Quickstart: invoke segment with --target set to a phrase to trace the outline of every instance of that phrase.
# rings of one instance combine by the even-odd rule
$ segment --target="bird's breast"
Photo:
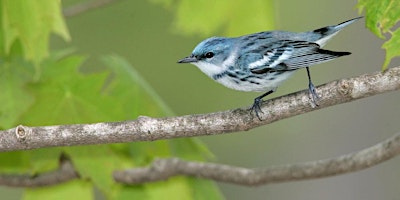
[[[226,72],[215,75],[212,78],[216,81],[225,86],[232,89],[241,91],[254,92],[263,92],[271,90],[277,88],[280,84],[291,76],[295,71],[285,71],[283,72],[274,72],[262,74],[255,74],[242,72],[236,73],[238,72]]]

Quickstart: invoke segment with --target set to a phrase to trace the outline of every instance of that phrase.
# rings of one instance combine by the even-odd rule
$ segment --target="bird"
[[[237,37],[213,37],[203,40],[195,47],[190,56],[185,57],[177,62],[180,63],[189,63],[195,65],[205,74],[217,82],[229,88],[236,90],[250,92],[263,92],[263,94],[255,98],[250,109],[250,113],[254,112],[257,118],[261,120],[260,113],[262,113],[261,106],[264,97],[276,91],[277,87],[290,77],[299,69],[306,68],[308,79],[308,88],[311,98],[312,103],[317,106],[320,98],[311,79],[309,67],[313,65],[323,63],[339,57],[350,55],[350,52],[343,52],[327,50],[322,48],[326,43],[342,29],[363,17],[357,17],[338,24],[324,27],[310,31],[304,32],[272,31],[267,31],[250,34]]]

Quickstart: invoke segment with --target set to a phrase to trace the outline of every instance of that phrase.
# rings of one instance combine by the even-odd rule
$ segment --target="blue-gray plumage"
[[[312,83],[309,71],[309,66],[329,61],[335,58],[351,54],[348,52],[338,52],[321,49],[327,42],[343,28],[361,18],[362,17],[358,17],[333,26],[329,26],[307,32],[297,33],[282,31],[261,32],[243,36],[231,38],[221,37],[212,37],[203,41],[196,46],[191,55],[178,61],[178,63],[191,63],[195,65],[208,76],[225,86],[237,90],[246,91],[267,92],[255,99],[251,110],[255,112],[256,116],[260,119],[259,113],[261,112],[260,106],[262,98],[275,91],[277,87],[297,70],[301,68],[306,68],[309,82],[309,88],[314,104],[317,105],[318,96]]]

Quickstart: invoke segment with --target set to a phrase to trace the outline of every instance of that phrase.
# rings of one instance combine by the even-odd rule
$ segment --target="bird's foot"
[[[311,82],[309,82],[309,92],[311,96],[311,100],[314,106],[314,107],[319,106],[319,105],[318,101],[320,100],[320,96],[317,94],[316,89],[313,83]]]
[[[262,113],[263,115],[262,109],[261,111],[262,98],[256,98],[255,97],[254,102],[250,109],[249,108],[251,114],[252,113],[254,112],[257,117],[261,122],[262,120],[259,114]]]

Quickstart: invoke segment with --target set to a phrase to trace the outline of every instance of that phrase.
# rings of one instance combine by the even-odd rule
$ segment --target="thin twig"
[[[317,91],[321,99],[317,108],[311,108],[308,90],[301,91],[266,101],[262,106],[262,121],[248,111],[248,108],[242,108],[220,112],[205,114],[160,118],[140,117],[136,120],[119,122],[107,122],[91,124],[59,125],[55,126],[33,127],[20,126],[8,130],[0,131],[0,151],[10,151],[48,147],[97,144],[119,143],[124,142],[147,141],[175,138],[211,135],[241,131],[250,129],[294,116],[335,105],[353,101],[359,99],[383,93],[400,89],[400,67],[396,67],[383,72],[362,75],[357,77],[335,81],[326,84],[318,87]]]
[[[81,14],[85,12],[99,8],[115,2],[117,2],[117,0],[90,0],[92,1],[87,1],[83,3],[79,3],[79,4],[68,7],[62,10],[65,17],[72,17]]]
[[[59,169],[45,173],[35,175],[23,174],[0,174],[0,185],[8,186],[13,187],[39,187],[59,184],[74,179],[79,178],[78,174],[75,170],[70,160],[63,156],[60,160],[60,165]]]
[[[115,181],[124,184],[139,184],[156,181],[165,180],[173,176],[184,175],[199,177],[213,180],[250,186],[255,186],[273,183],[321,178],[331,176],[358,171],[378,164],[397,156],[400,152],[400,132],[392,137],[384,141],[373,146],[357,152],[329,159],[279,166],[275,166],[264,169],[250,169],[220,164],[184,161],[178,158],[162,159],[155,160],[150,167],[127,169],[129,170],[115,171],[113,174]],[[64,157],[60,162],[60,168],[54,171],[36,175],[18,175],[14,174],[4,175],[0,175],[0,185],[16,187],[38,187],[59,184],[79,177],[69,160]]]
[[[361,170],[378,164],[394,157],[400,153],[400,132],[394,136],[378,144],[355,153],[345,155],[334,158],[309,162],[270,167],[265,169],[251,169],[213,163],[193,162],[181,160],[177,158],[165,159],[159,159],[154,161],[151,166],[142,168],[137,168],[114,172],[113,174],[115,181],[126,184],[137,184],[165,180],[173,176],[182,175],[192,176],[219,181],[250,186],[257,186],[272,183],[313,179],[337,175]]]

